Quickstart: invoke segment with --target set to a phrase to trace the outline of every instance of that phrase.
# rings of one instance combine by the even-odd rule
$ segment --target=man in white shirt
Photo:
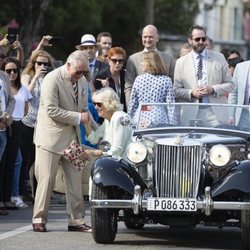
[[[183,102],[221,103],[227,103],[227,99],[226,95],[233,90],[234,86],[227,62],[222,54],[212,50],[206,49],[206,45],[207,38],[206,31],[202,26],[194,25],[189,29],[188,41],[192,48],[191,51],[177,60],[174,73],[174,83],[175,97],[176,101]],[[199,109],[198,117],[196,112],[187,112],[187,121],[193,117],[193,120],[200,117],[205,123],[204,119],[211,121],[206,123],[214,127],[219,124],[218,120],[223,121],[226,119],[226,114],[221,114],[221,109],[217,109],[213,107],[209,109]],[[198,66],[201,62],[201,67]]]
[[[105,48],[110,49],[112,46],[112,37],[110,33],[108,32],[102,32],[98,34],[97,37],[97,45],[102,48]]]

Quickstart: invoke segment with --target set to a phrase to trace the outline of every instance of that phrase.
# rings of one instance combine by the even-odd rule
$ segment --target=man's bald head
[[[145,49],[146,48],[148,50],[152,50],[156,49],[156,45],[159,40],[159,36],[157,28],[153,25],[152,26],[151,24],[144,27],[142,33],[142,43]]]

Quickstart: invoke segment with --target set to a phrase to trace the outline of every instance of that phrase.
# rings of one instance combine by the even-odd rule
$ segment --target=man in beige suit
[[[192,48],[191,52],[190,52],[177,60],[174,73],[174,81],[175,99],[179,102],[191,102],[214,103],[227,103],[227,99],[226,95],[233,90],[234,86],[227,63],[223,55],[223,54],[210,50],[206,49],[206,42],[207,38],[205,29],[202,26],[196,25],[190,28],[189,32],[188,41]],[[197,107],[196,112],[185,112],[185,113],[189,119],[195,119],[197,116],[201,118],[206,117],[211,126],[215,126],[220,124],[220,122],[225,122],[228,117],[226,114],[221,114],[221,109],[212,108],[204,109]],[[199,63],[201,64],[199,71]]]
[[[233,76],[233,80],[235,84],[235,87],[233,91],[229,94],[228,99],[228,104],[247,105],[249,108],[250,98],[250,61],[248,60],[249,61],[242,62],[236,65],[236,67]],[[231,110],[229,124],[238,126],[243,129],[249,130],[250,128],[250,116],[249,109],[247,108],[242,109],[237,107],[236,111],[233,107]]]
[[[88,64],[88,59],[83,51],[74,51],[68,58],[66,64],[46,75],[43,81],[41,89],[41,96],[34,139],[36,147],[35,173],[38,184],[35,199],[32,223],[34,232],[47,232],[46,225],[51,194],[54,187],[55,178],[58,165],[60,161],[64,172],[66,187],[66,193],[68,217],[68,230],[73,231],[90,232],[92,228],[85,224],[83,217],[83,200],[81,184],[82,176],[81,172],[76,171],[69,162],[62,158],[60,153],[74,140],[81,142],[79,124],[88,122],[89,119],[87,107],[87,83],[84,75],[89,71]],[[74,92],[75,82],[77,87]]]
[[[146,52],[152,50],[156,51],[160,54],[161,58],[166,66],[167,70],[167,75],[173,80],[175,61],[173,57],[167,53],[162,51],[159,51],[156,46],[159,40],[159,36],[157,28],[153,25],[148,25],[143,28],[142,35],[142,43],[145,49],[141,51],[131,55],[128,59],[126,67],[125,80],[125,90],[124,88],[125,94],[127,108],[129,105],[129,101],[132,89],[133,84],[137,76],[142,74],[143,73],[142,62],[143,57],[143,52]]]

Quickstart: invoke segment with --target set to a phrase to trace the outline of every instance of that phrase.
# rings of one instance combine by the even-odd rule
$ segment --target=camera
[[[17,28],[8,28],[8,33],[7,38],[10,44],[12,44],[17,40],[18,30]]]
[[[46,66],[44,67],[46,71],[46,75],[47,74],[55,69],[51,66]]]
[[[60,44],[61,43],[62,45],[64,38],[62,37],[52,37],[49,41],[49,42],[51,45]]]
[[[17,35],[15,34],[9,34],[7,37],[8,40],[10,44],[13,44],[17,39]]]

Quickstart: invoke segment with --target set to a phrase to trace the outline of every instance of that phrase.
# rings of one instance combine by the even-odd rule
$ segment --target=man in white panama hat
[[[97,81],[98,81],[98,75],[104,75],[109,72],[108,71],[109,65],[105,63],[103,63],[96,59],[96,56],[97,46],[95,37],[91,34],[84,34],[81,39],[81,44],[74,46],[77,48],[76,49],[84,51],[87,55],[89,62],[89,66],[91,73],[91,78],[92,82]],[[107,76],[108,78],[108,73]],[[93,88],[93,83],[92,86]]]

